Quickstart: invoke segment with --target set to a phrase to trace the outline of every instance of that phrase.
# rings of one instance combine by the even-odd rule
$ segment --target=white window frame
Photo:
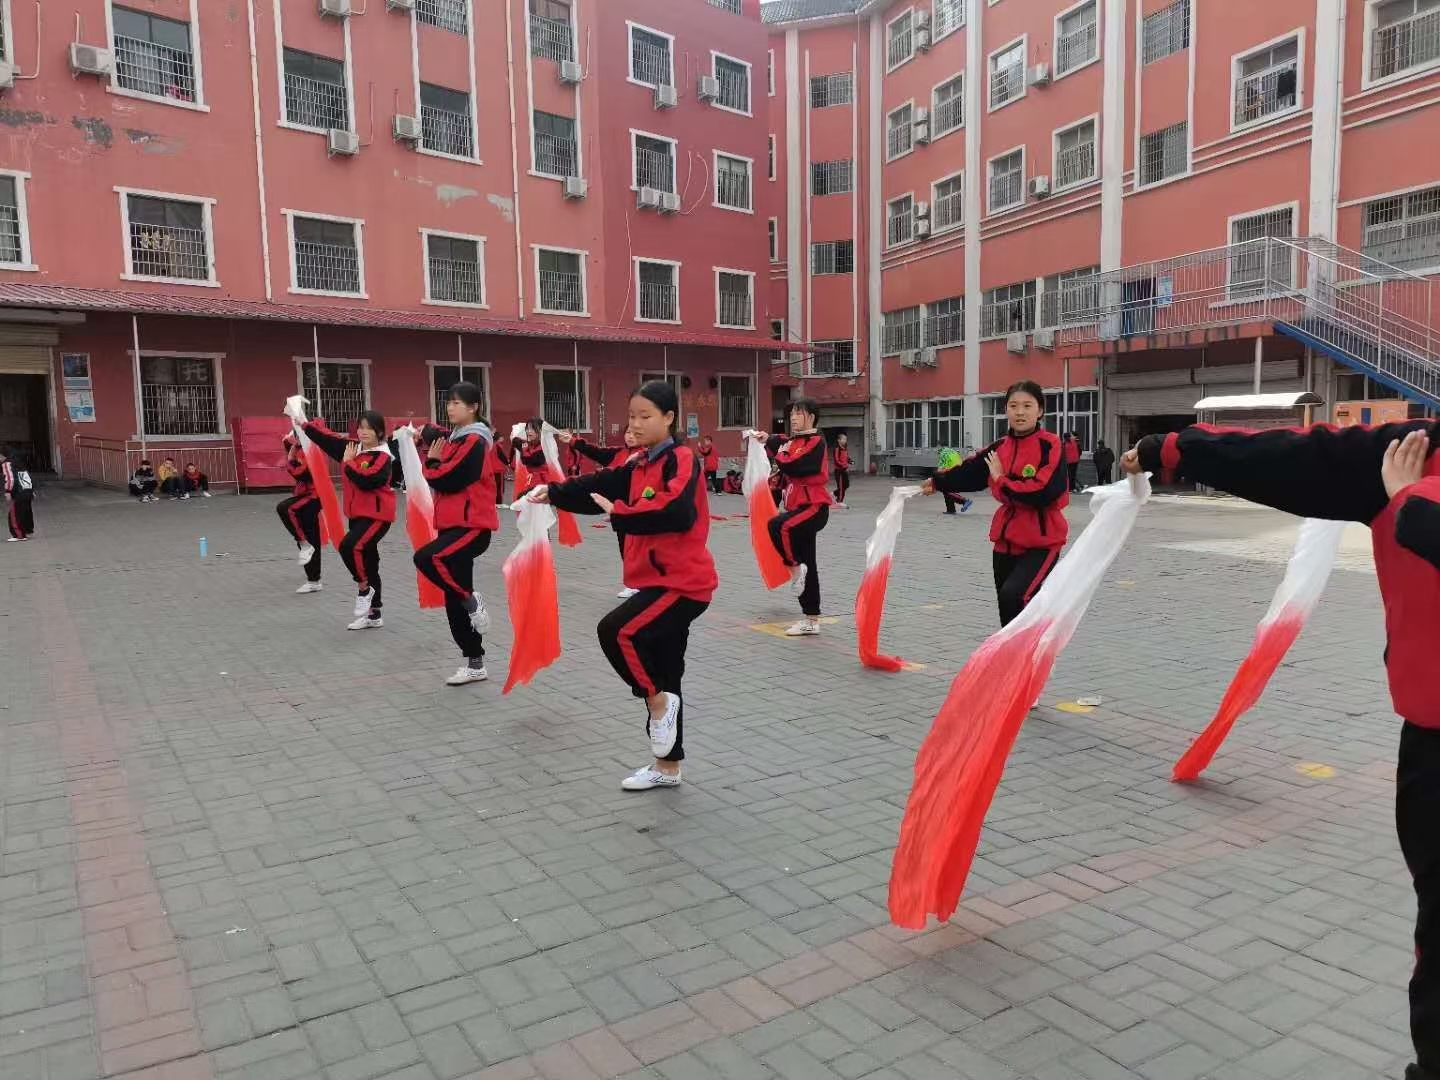
[[[468,156],[449,153],[424,146],[423,139],[414,145],[413,150],[417,154],[460,162],[473,165],[483,164],[479,151],[479,141],[477,96],[473,87],[469,87],[464,90],[435,83],[429,83],[419,80],[416,85],[416,115],[420,116],[422,107],[420,103],[421,83],[455,93],[463,93],[467,96],[473,155]],[[579,126],[577,121],[576,126],[577,160],[577,171],[579,156]],[[533,163],[534,143],[532,126],[531,153]],[[534,107],[532,104],[532,125]]]
[[[630,128],[631,191],[639,191],[637,161],[638,137],[644,137],[669,143],[671,147],[671,191],[678,194],[678,138],[658,134],[640,129]],[[579,143],[577,136],[577,151]]]
[[[422,303],[432,306],[472,309],[488,309],[487,254],[487,240],[485,236],[421,227],[419,231],[421,238],[421,248],[424,295]],[[478,269],[480,289],[480,302],[475,304],[457,301],[440,300],[432,298],[428,248],[429,240],[432,236],[450,239],[475,242],[477,246]]]
[[[579,404],[583,405],[582,425],[574,429],[579,433],[593,433],[590,403],[592,367],[585,365],[578,366],[559,364],[540,364],[535,367],[537,383],[537,403],[535,415],[544,418],[544,371],[562,371],[573,376],[577,371],[581,378],[581,392]],[[549,250],[565,250],[555,248]]]
[[[1191,141],[1193,137],[1193,130],[1186,119],[1148,132],[1140,132],[1137,144],[1137,159],[1134,172],[1134,190],[1149,190],[1187,178],[1192,174],[1193,162],[1193,149]],[[1159,134],[1181,124],[1186,124],[1185,167],[1183,171],[1148,183],[1144,179],[1144,149],[1147,136]]]
[[[716,410],[716,430],[743,430],[757,426],[759,408],[758,389],[753,372],[716,372],[717,381],[716,386],[717,393]],[[722,426],[724,390],[723,383],[724,379],[743,379],[747,381],[751,406],[751,415],[749,423],[738,426]]]
[[[305,394],[307,389],[304,380],[306,368],[313,369],[315,365],[340,364],[362,367],[364,399],[363,407],[368,410],[372,408],[371,394],[372,390],[371,359],[365,359],[325,356],[312,356],[292,356],[296,366],[296,380],[297,393]],[[317,402],[311,405],[318,406],[324,402]],[[317,394],[320,389],[317,382]]]
[[[985,181],[985,195],[986,217],[1001,214],[1022,207],[1026,204],[1026,188],[1028,177],[1028,148],[1023,144],[998,153],[986,160]],[[1021,172],[1020,199],[1015,203],[999,208],[992,206],[990,200],[991,195],[992,167],[994,162],[1010,156],[1018,151],[1021,156]]]
[[[3,29],[4,48],[0,50],[0,59],[14,64],[14,48],[13,25],[10,7],[10,0],[0,0],[0,25]]]
[[[767,176],[769,182],[776,182],[778,174],[778,162],[777,157],[778,153],[777,136],[772,132],[768,137]]]
[[[913,191],[899,194],[886,200],[885,205],[885,250],[893,250],[900,247],[917,242],[916,229],[916,202]],[[903,240],[892,243],[890,237],[891,206],[908,199],[911,203],[911,224],[909,236]]]
[[[905,64],[913,60],[916,54],[915,35],[918,29],[915,19],[916,8],[912,6],[905,9],[886,22],[885,27],[884,42],[886,62],[886,74],[896,71]],[[901,60],[893,64],[890,63],[889,54],[892,27],[908,17],[911,22],[911,46],[908,54]]]
[[[439,367],[456,368],[462,369],[465,381],[476,382],[481,388],[485,409],[489,412],[492,408],[492,401],[490,393],[491,371],[491,361],[466,362],[462,365],[455,359],[427,359],[426,364],[430,387],[430,398],[433,411],[438,398],[439,389],[435,379],[435,372]],[[445,425],[448,421],[446,417],[432,415],[432,422],[438,425]],[[480,369],[480,379],[471,379],[470,372],[471,367]]]
[[[1054,17],[1052,39],[1052,84],[1089,67],[1102,59],[1104,38],[1103,9],[1101,0],[1080,0],[1068,8],[1057,13]],[[1064,18],[1087,6],[1094,6],[1096,11],[1096,44],[1095,55],[1090,59],[1061,73],[1059,67],[1059,49],[1061,34],[1061,23]]]
[[[350,299],[368,299],[365,262],[364,233],[365,219],[282,208],[281,213],[286,219],[290,280],[288,292],[292,294],[326,296]],[[350,224],[354,227],[357,255],[357,267],[359,278],[359,291],[354,293],[323,290],[302,289],[297,286],[297,262],[295,246],[294,221],[296,217],[340,223]]]
[[[626,39],[627,49],[626,58],[627,82],[653,90],[657,88],[654,84],[635,79],[633,75],[634,67],[633,63],[634,31],[639,30],[667,39],[669,46],[668,50],[670,85],[678,90],[675,80],[675,36],[638,22],[626,20],[627,34]]]
[[[715,311],[715,329],[731,329],[754,330],[757,299],[755,283],[756,275],[754,271],[720,266],[714,266],[713,272]],[[750,323],[744,326],[724,324],[719,321],[721,308],[720,295],[720,277],[721,273],[742,276],[749,278],[750,312]]]
[[[1366,219],[1370,205],[1378,202],[1395,199],[1406,200],[1409,196],[1432,191],[1440,191],[1440,183],[1430,182],[1396,190],[1378,193],[1340,203],[1340,208],[1359,207],[1362,216],[1361,225],[1361,242],[1358,250],[1365,252],[1370,245],[1366,244]],[[1440,271],[1440,257],[1435,257],[1431,262],[1422,264],[1418,269],[1414,267],[1404,267],[1411,272],[1423,276],[1432,276]],[[1402,217],[1402,224],[1413,219]]]
[[[113,190],[119,195],[124,269],[121,275],[122,280],[217,288],[221,283],[217,280],[213,220],[213,208],[218,200],[214,198],[116,186]],[[168,201],[196,204],[202,206],[202,224],[205,234],[208,277],[202,280],[156,277],[135,274],[130,239],[129,199],[130,195]]]
[[[680,286],[682,261],[640,256],[634,256],[632,260],[635,296],[635,307],[634,318],[636,322],[643,323],[674,325],[682,323]],[[641,287],[640,268],[642,263],[647,263],[670,266],[673,270],[673,286],[675,290],[675,319],[662,319],[646,318],[641,316]]]
[[[136,404],[140,406],[140,414],[143,419],[143,358],[150,357],[207,360],[212,362],[216,390],[217,432],[194,432],[173,436],[148,436],[159,441],[180,439],[211,440],[230,437],[226,424],[226,413],[224,396],[223,363],[226,353],[189,350],[166,350],[141,348],[137,361],[141,363],[142,373],[134,388]],[[136,357],[133,347],[125,350],[126,357]]]
[[[987,114],[995,112],[1023,100],[1028,95],[1028,33],[1011,40],[987,54],[985,68],[985,86]],[[1021,46],[1022,63],[1021,68],[1021,88],[1019,94],[999,105],[993,103],[993,62],[994,58],[1014,48],[1017,44]]]
[[[885,140],[885,159],[887,163],[899,160],[915,152],[916,144],[914,136],[914,98],[899,103],[885,112],[884,127],[882,135]],[[911,110],[911,121],[909,122],[910,142],[908,149],[892,157],[889,153],[890,116],[906,108]],[[854,181],[852,173],[852,186]]]
[[[532,310],[536,313],[569,318],[589,318],[588,261],[588,250],[572,248],[548,244],[531,243],[532,255],[534,294],[535,304]],[[539,256],[542,251],[579,255],[580,282],[583,310],[578,312],[545,308],[540,306],[541,297]]]
[[[746,97],[749,108],[745,110],[734,109],[721,103],[719,97],[710,104],[716,109],[736,115],[750,117],[754,116],[754,98],[755,94],[752,64],[740,58],[715,50],[711,50],[711,74],[719,83],[718,61],[723,60],[743,66],[746,72],[747,92]]]
[[[811,277],[819,277],[843,276],[855,273],[855,261],[853,240],[849,238],[821,241],[811,240],[809,260]],[[839,260],[838,256],[839,244],[851,243],[850,254],[851,268],[845,271],[834,269],[824,271],[816,269],[816,248],[827,247],[832,249],[831,266],[838,267]]]
[[[14,179],[16,194],[16,207],[18,219],[21,263],[0,262],[0,268],[9,271],[37,272],[39,268],[35,262],[30,237],[27,190],[31,174],[27,171],[0,169],[0,176]],[[128,251],[128,234],[125,245]]]
[[[748,157],[715,148],[712,152],[712,190],[712,206],[726,211],[753,215],[755,211],[756,198],[754,160]],[[750,206],[746,208],[732,206],[718,202],[719,190],[719,162],[722,157],[746,163],[747,169],[749,202]]]
[[[288,102],[284,62],[284,54],[287,48],[343,64],[344,71],[348,130],[352,133],[358,132],[355,110],[354,76],[348,32],[345,37],[344,57],[337,61],[334,57],[293,46],[287,46],[282,38],[276,42],[279,113],[277,123],[279,127],[302,133],[328,135],[328,129],[307,126],[289,121],[287,115]],[[417,115],[418,111],[418,91],[417,87]]]
[[[211,111],[205,100],[199,24],[199,0],[189,0],[189,26],[191,50],[191,60],[195,86],[195,101],[187,102],[160,95],[153,95],[121,86],[118,81],[118,66],[112,62],[110,74],[106,84],[107,93],[193,111],[207,113]],[[113,0],[105,0],[105,15],[107,42],[112,58],[116,56],[113,9],[116,5]],[[9,2],[5,0],[0,16],[4,19],[5,39],[8,45],[13,41]],[[131,9],[175,21],[174,16],[149,10],[144,5]],[[283,84],[284,75],[282,62],[281,78],[282,86],[281,111],[283,117],[284,111]],[[349,75],[347,63],[347,80]]]
[[[1070,191],[1100,179],[1100,114],[1096,113],[1076,120],[1053,130],[1051,138],[1051,164],[1052,192]],[[1094,136],[1092,159],[1093,164],[1092,173],[1083,179],[1062,186],[1058,184],[1059,137],[1088,123],[1093,124]]]
[[[946,78],[932,87],[930,105],[931,127],[931,143],[935,142],[949,134],[963,130],[965,122],[964,96],[966,91],[965,81],[966,73],[962,71]],[[960,84],[960,122],[955,126],[941,130],[935,127],[935,118],[937,114],[938,90],[958,80]]]
[[[931,212],[932,236],[944,235],[964,228],[964,170],[960,169],[942,176],[932,182],[930,204]],[[935,227],[935,209],[938,204],[938,185],[960,178],[962,186],[962,194],[960,219],[954,224],[940,228]]]
[[[772,265],[783,263],[779,222],[779,217],[769,217],[767,225],[769,232],[767,239],[770,255],[769,260]]]
[[[1230,131],[1234,133],[1266,125],[1294,115],[1305,108],[1304,84],[1305,74],[1305,29],[1303,26],[1232,55],[1230,66],[1230,90],[1229,101]],[[1243,123],[1235,123],[1241,63],[1255,54],[1285,43],[1292,39],[1296,41],[1297,50],[1296,65],[1296,100],[1294,105]]]
[[[935,29],[939,24],[938,14],[936,10],[942,0],[935,0],[932,4],[932,46],[964,28],[967,22],[966,0],[955,0],[958,11],[958,20],[942,32],[936,33]]]
[[[776,92],[775,59],[775,50],[770,48],[767,52],[767,96],[771,97],[775,96]]]
[[[1300,200],[1294,200],[1249,210],[1226,217],[1225,244],[1227,248],[1235,246],[1234,227],[1237,222],[1284,211],[1290,211],[1291,233],[1288,239],[1294,239],[1298,236],[1300,227]],[[1225,274],[1226,289],[1224,302],[1253,302],[1256,296],[1263,296],[1264,289],[1254,294],[1243,294],[1232,297],[1231,290],[1236,283],[1231,280],[1235,259],[1226,257]],[[1296,289],[1298,265],[1298,249],[1291,252],[1291,288]],[[1240,286],[1247,284],[1241,281]]]
[[[1364,30],[1362,56],[1362,90],[1415,78],[1440,68],[1440,58],[1414,67],[1406,68],[1381,78],[1371,78],[1373,67],[1373,45],[1374,35],[1377,28],[1377,11],[1386,0],[1367,0],[1363,25]]]

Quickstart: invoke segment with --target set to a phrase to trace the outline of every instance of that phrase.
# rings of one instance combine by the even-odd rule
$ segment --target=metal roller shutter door
[[[1200,387],[1188,384],[1180,386],[1113,391],[1115,415],[1122,416],[1185,415],[1194,413],[1194,404],[1204,396]]]
[[[51,357],[50,348],[43,346],[17,345],[0,344],[0,374],[49,375],[51,371]]]

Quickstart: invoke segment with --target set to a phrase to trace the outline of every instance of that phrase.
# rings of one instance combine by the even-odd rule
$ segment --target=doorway
[[[45,375],[19,374],[0,374],[0,444],[10,456],[24,459],[33,472],[52,472],[52,438],[48,400],[48,381]]]

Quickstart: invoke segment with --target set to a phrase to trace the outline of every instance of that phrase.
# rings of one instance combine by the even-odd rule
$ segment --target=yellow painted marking
[[[1094,711],[1094,707],[1084,705],[1071,701],[1065,701],[1054,704],[1054,708],[1063,712],[1075,714],[1088,714]]]
[[[907,671],[917,671],[924,670],[927,665],[923,663],[911,661],[904,661],[902,664],[902,670]]]
[[[1336,770],[1332,767],[1321,763],[1303,762],[1295,765],[1295,770],[1301,774],[1316,779],[1330,779],[1336,775]]]
[[[795,620],[781,622],[756,624],[750,626],[751,630],[782,638],[786,637],[785,630],[793,624]],[[823,625],[834,624],[839,621],[838,617],[822,617],[816,620]]]
[[[1134,587],[1136,583],[1134,580],[1120,580],[1115,583],[1120,587]]]
[[[944,610],[945,605],[941,603],[933,603],[922,605],[923,610]]]

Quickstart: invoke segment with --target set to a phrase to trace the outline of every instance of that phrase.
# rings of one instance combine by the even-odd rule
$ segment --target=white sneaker
[[[315,548],[306,542],[298,551],[298,563],[302,566],[306,565],[315,556]]]
[[[797,566],[792,574],[791,583],[792,592],[796,595],[801,594],[804,590],[806,584],[807,570],[805,566]]]
[[[483,598],[479,593],[472,593],[472,598],[476,606],[469,613],[470,624],[477,633],[483,634],[491,625],[491,618]]]
[[[6,542],[13,543],[18,542],[22,542],[27,538],[20,537],[9,537]]]
[[[367,616],[371,608],[373,597],[373,589],[371,589],[359,594],[356,598],[353,609],[353,613],[356,618]]]
[[[474,668],[464,664],[450,677],[446,681],[447,686],[457,687],[467,685],[471,683],[484,681],[488,680],[488,673],[484,667]]]
[[[182,494],[178,498],[183,501],[187,501],[191,498],[191,494],[187,492]]]
[[[212,498],[212,493],[207,490],[203,490],[201,493],[204,498]]]
[[[848,509],[848,504],[842,501],[838,501],[834,503],[834,507],[841,509]]]
[[[803,619],[788,628],[785,632],[786,636],[796,637],[818,635],[820,631],[819,622],[813,619]]]
[[[296,594],[309,594],[319,592],[323,590],[323,584],[319,581],[307,581],[297,588]]]
[[[347,626],[347,629],[354,631],[383,627],[383,617],[378,617],[370,618],[368,614],[358,618]]]
[[[639,590],[628,587],[622,587],[616,594],[617,598],[624,600],[632,597],[637,594]]]
[[[622,780],[622,789],[630,791],[641,791],[661,787],[678,787],[681,782],[681,775],[679,771],[672,775],[661,771],[652,766],[644,766],[631,775]]]
[[[681,703],[680,696],[665,691],[666,707],[662,717],[658,720],[651,717],[649,721],[649,734],[653,752],[656,758],[663,758],[673,750],[678,731],[678,719]]]

